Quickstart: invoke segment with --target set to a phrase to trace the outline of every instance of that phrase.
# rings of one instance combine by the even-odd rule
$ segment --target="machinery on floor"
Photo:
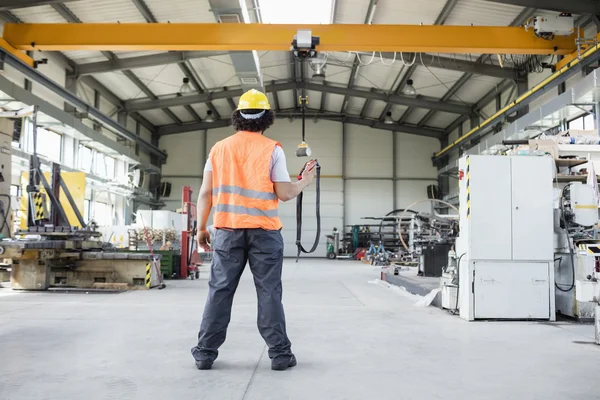
[[[470,321],[480,319],[524,319],[555,320],[553,225],[553,162],[550,157],[516,156],[493,156],[480,155],[463,157],[459,160],[460,232],[456,242],[456,263],[456,279],[442,279],[442,303],[448,306],[454,301],[462,318]]]
[[[144,253],[117,253],[112,245],[101,240],[101,235],[93,224],[87,225],[62,175],[58,164],[52,162],[50,174],[43,172],[36,150],[37,140],[36,111],[33,115],[33,154],[30,158],[30,166],[26,191],[27,203],[27,227],[16,231],[15,238],[5,239],[0,242],[0,253],[4,259],[10,260],[9,267],[11,271],[10,280],[12,289],[37,290],[45,290],[51,288],[76,288],[121,290],[135,288],[150,288],[158,284],[160,276],[157,265],[158,259]],[[2,169],[0,176],[0,197],[9,199],[7,203],[3,202],[0,223],[4,237],[10,237],[10,193],[11,137],[7,138],[2,134],[0,161]]]
[[[556,311],[562,315],[582,320],[593,320],[595,311],[595,304],[591,301],[577,301],[576,281],[585,281],[600,270],[600,262],[596,256],[600,256],[600,242],[597,235],[598,213],[598,199],[593,187],[580,182],[569,182],[560,190],[556,189],[555,197],[556,199],[554,213],[554,251],[556,300]]]

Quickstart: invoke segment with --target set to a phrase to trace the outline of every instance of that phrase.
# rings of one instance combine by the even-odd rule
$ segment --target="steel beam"
[[[158,100],[158,97],[138,78],[132,71],[126,70],[122,72],[126,77],[152,100]],[[162,110],[167,116],[177,124],[181,124],[182,122],[171,110],[166,107],[163,107]]]
[[[181,125],[165,125],[157,127],[157,134],[160,136],[196,131],[219,128],[224,127],[231,125],[231,121],[228,119],[224,119],[211,122],[191,122],[185,123]]]
[[[313,112],[309,111],[306,115],[306,118],[318,119],[336,121],[365,126],[371,127],[371,128],[384,130],[437,138],[441,138],[444,130],[432,128],[418,128],[413,125],[403,125],[397,124],[389,125],[373,119],[369,119],[351,116],[328,113]],[[219,128],[231,125],[231,120],[218,120],[211,123],[204,122],[200,123],[186,123],[180,126],[176,125],[167,125],[158,127],[157,131],[160,136],[165,135]],[[277,114],[279,118],[299,117],[302,115],[296,110],[284,110]]]
[[[471,106],[454,102],[440,103],[439,99],[422,96],[415,97],[400,95],[389,95],[385,93],[362,89],[350,89],[343,87],[306,82],[289,82],[287,83],[272,84],[265,87],[266,92],[272,92],[296,89],[301,89],[343,95],[361,97],[373,100],[378,100],[395,104],[436,110],[459,114],[471,114]],[[125,102],[125,107],[127,111],[139,111],[191,104],[204,103],[213,100],[241,96],[243,89],[234,89],[234,90],[207,92],[201,94],[176,97],[162,98],[157,100],[137,99],[130,100]]]
[[[192,83],[198,93],[203,93],[204,91],[198,77],[196,75],[192,69],[187,65],[186,61],[182,61],[178,64],[183,73]],[[154,16],[151,11],[143,0],[132,0],[138,10],[146,20],[149,23],[158,23],[158,20]],[[183,123],[170,109],[163,109],[164,112],[173,120],[179,124]],[[137,79],[139,83],[133,82],[139,87],[152,99],[158,98],[152,93],[148,95],[149,89],[142,84],[140,87],[141,80]],[[188,104],[184,108],[191,114],[194,119],[202,121],[197,113]],[[207,106],[219,119],[218,110],[208,101]],[[127,74],[128,73],[132,75],[131,71],[123,71]]]
[[[447,0],[442,10],[434,22],[434,25],[444,25],[444,24],[451,14],[459,0]],[[409,67],[406,73],[403,77],[401,82],[396,89],[394,93],[401,93],[405,86],[407,81],[411,78],[417,66],[413,65]],[[388,103],[380,115],[379,119],[383,120],[388,112],[391,110],[391,104]],[[409,108],[403,114],[401,118],[400,122],[404,122],[412,110]]]
[[[441,99],[443,101],[448,101],[473,77],[474,73],[468,72],[463,75],[449,90]],[[526,8],[519,13],[519,15],[509,24],[512,26],[521,26],[536,13],[536,8]],[[435,111],[430,111],[419,121],[418,125],[423,126],[435,115]],[[489,55],[483,55],[478,58],[477,63],[481,63],[485,62],[489,59]],[[516,72],[513,78],[517,76]]]
[[[51,5],[55,11],[59,13],[64,19],[73,24],[81,24],[82,22],[68,7],[61,3]],[[129,70],[123,70],[123,74],[134,84],[148,96],[153,99],[157,98],[154,94],[134,73]],[[109,51],[103,51],[102,54],[112,62],[117,62],[119,59],[115,54]],[[181,123],[181,120],[170,110],[164,109],[165,114],[176,123]],[[116,104],[121,103],[120,99],[117,101],[110,101]],[[106,88],[105,92],[110,92]],[[110,93],[114,98],[115,96]]]
[[[461,76],[458,81],[456,81],[452,87],[444,94],[440,100],[443,102],[450,100],[460,88],[462,88],[466,82],[474,75],[470,73],[466,73]],[[435,114],[438,111],[430,110],[419,122],[417,125],[422,126],[426,124]]]
[[[489,104],[494,100],[496,95],[505,91],[509,89],[515,85],[514,81],[509,81],[507,80],[495,87],[487,93],[478,101],[474,107],[474,109],[479,109],[483,108]],[[464,115],[458,118],[453,122],[445,129],[447,135],[448,135],[461,124],[470,119],[470,116]]]
[[[186,95],[174,97],[162,98],[158,100],[138,99],[129,100],[125,102],[125,107],[127,111],[136,111],[149,110],[174,106],[181,106],[201,103],[205,103],[209,101],[241,96],[244,90],[239,89],[230,89],[226,91],[222,90],[206,92],[202,94],[198,94]],[[291,82],[275,84],[266,86],[266,92],[271,92],[289,90],[297,88],[298,84]]]
[[[154,16],[148,7],[143,0],[131,0],[134,4],[138,10],[146,20],[147,22],[152,23],[157,23],[158,21]]]
[[[71,23],[82,23],[82,21],[66,6],[61,2],[57,2],[54,4],[52,4],[52,8],[58,13],[67,21]]]
[[[88,75],[109,72],[114,72],[128,69],[132,69],[171,64],[178,63],[193,59],[227,55],[229,52],[221,51],[188,51],[184,52],[168,52],[159,54],[135,57],[106,61],[83,64],[78,65],[76,75]]]
[[[364,24],[371,24],[374,16],[375,10],[378,4],[378,0],[370,0],[370,1],[365,18]],[[359,64],[358,56],[355,56],[350,74],[349,80],[347,86],[348,88],[352,88],[359,69]],[[348,102],[348,95],[346,95],[343,100],[342,105],[342,113],[344,113],[346,109]]]
[[[196,91],[200,94],[205,93],[202,83],[200,79],[192,68],[186,62],[182,62],[178,64],[181,70],[186,77],[189,78]],[[207,102],[207,106],[209,110],[211,110],[215,118],[218,119],[220,118],[220,114],[211,102]]]
[[[78,1],[80,0],[0,0],[0,11],[30,7],[38,6],[51,5],[61,3]]]
[[[273,92],[273,100],[276,113],[280,111],[280,106],[278,94],[277,92]],[[273,85],[274,83],[275,82],[270,83]]]
[[[4,62],[12,67],[22,74],[30,80],[44,87],[62,98],[68,103],[80,110],[87,113],[90,117],[101,123],[105,127],[122,137],[135,142],[138,142],[142,148],[164,160],[166,157],[166,153],[142,138],[138,137],[116,121],[85,102],[62,86],[40,73],[21,62],[10,54],[0,48],[0,55],[4,53]]]
[[[328,93],[361,97],[373,100],[378,100],[395,104],[430,109],[434,109],[451,113],[464,114],[470,114],[471,110],[469,105],[465,105],[461,103],[439,103],[439,99],[423,96],[419,96],[415,97],[402,95],[391,95],[384,93],[368,90],[355,88],[351,89],[330,85],[325,85],[308,82],[299,85],[307,90],[324,92]]]
[[[88,24],[5,24],[3,38],[14,47],[21,50],[61,51],[78,50],[90,50],[153,51],[170,50],[289,51],[290,38],[301,28],[312,30],[312,34],[319,37],[322,44],[317,47],[321,51],[340,51],[446,53],[527,54],[571,54],[575,49],[575,38],[583,35],[579,31],[568,37],[558,36],[551,41],[537,37],[532,30],[526,31],[519,27],[388,25],[300,25],[258,24],[178,24],[162,23],[150,24],[128,23]]]
[[[559,12],[563,12],[577,14],[600,14],[600,2],[593,0],[573,0],[569,1],[561,0],[483,0],[490,2],[527,7],[549,10]]]
[[[129,148],[117,142],[98,132],[86,125],[80,120],[73,115],[51,104],[30,92],[29,92],[2,76],[0,76],[0,89],[9,96],[25,104],[34,104],[39,107],[39,111],[78,131],[90,139],[113,150],[114,152],[135,160],[129,152]]]

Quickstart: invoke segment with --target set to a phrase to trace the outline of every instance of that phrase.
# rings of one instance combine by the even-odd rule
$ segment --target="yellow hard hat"
[[[253,109],[270,110],[271,108],[267,96],[263,93],[255,89],[251,89],[245,93],[241,96],[238,105],[237,110],[244,110]]]

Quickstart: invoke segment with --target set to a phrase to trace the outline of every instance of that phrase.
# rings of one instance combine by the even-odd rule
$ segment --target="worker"
[[[208,250],[209,233],[206,226],[210,211],[214,207],[213,223],[215,230],[212,243],[213,257],[209,281],[209,290],[200,327],[197,346],[191,349],[197,368],[203,370],[210,369],[218,355],[218,349],[224,343],[230,318],[234,294],[247,261],[253,275],[258,299],[258,314],[257,323],[259,331],[268,346],[272,369],[281,371],[296,365],[296,359],[291,350],[291,343],[287,336],[285,317],[282,302],[282,288],[283,240],[281,232],[282,224],[278,215],[278,200],[287,201],[297,197],[313,180],[316,170],[314,161],[309,162],[302,175],[302,179],[292,183],[287,169],[285,155],[279,143],[264,136],[264,132],[273,125],[275,117],[265,94],[254,89],[242,94],[231,120],[236,133],[214,145],[205,166],[197,207],[198,219],[198,247]]]

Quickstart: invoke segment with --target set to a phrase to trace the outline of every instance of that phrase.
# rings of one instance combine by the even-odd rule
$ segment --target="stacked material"
[[[148,236],[151,243],[163,242],[163,237],[165,241],[175,242],[179,240],[177,231],[173,229],[159,229],[147,228]],[[138,239],[142,241],[146,241],[146,235],[143,228],[137,230]]]

